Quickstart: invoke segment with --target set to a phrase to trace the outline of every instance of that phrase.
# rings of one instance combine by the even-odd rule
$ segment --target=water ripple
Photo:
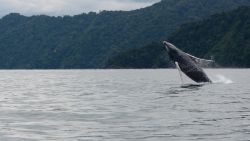
[[[205,141],[218,140],[222,141],[249,140],[250,136],[250,90],[248,85],[250,76],[249,70],[206,70],[210,76],[217,73],[225,75],[224,78],[230,76],[234,83],[227,84],[223,83],[197,85],[190,82],[181,86],[177,70],[54,70],[44,71],[36,70],[0,71],[0,87],[1,91],[0,100],[0,140],[9,141],[31,141],[78,140],[86,140],[97,141],[101,140],[114,141],[140,140],[147,141],[186,140],[192,140]]]

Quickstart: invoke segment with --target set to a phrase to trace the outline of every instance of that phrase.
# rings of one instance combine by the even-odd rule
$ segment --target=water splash
[[[213,83],[218,83],[227,84],[231,84],[234,82],[232,80],[220,74],[219,74],[214,77],[216,77],[213,81]]]

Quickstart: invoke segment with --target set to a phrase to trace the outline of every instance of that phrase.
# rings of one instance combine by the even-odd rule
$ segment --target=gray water
[[[245,69],[205,70],[215,83],[214,84],[194,85],[195,83],[185,78],[184,85],[181,85],[180,77],[177,70],[171,70],[164,69],[160,70],[40,70],[36,70],[0,71],[0,88],[1,92],[0,99],[0,141],[54,141],[123,141],[177,141],[193,140],[204,141],[245,141],[250,140],[250,70]]]

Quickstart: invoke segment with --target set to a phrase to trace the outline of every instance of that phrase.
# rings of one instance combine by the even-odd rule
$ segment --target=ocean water
[[[11,70],[0,70],[0,141],[168,141],[189,141],[193,140],[202,141],[250,141],[250,70],[246,69],[211,69],[205,70],[214,82],[213,84],[198,85],[184,77],[184,84],[182,84],[177,70],[173,69],[160,69],[158,70]]]

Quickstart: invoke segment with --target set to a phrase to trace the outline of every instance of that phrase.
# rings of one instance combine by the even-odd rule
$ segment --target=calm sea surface
[[[183,141],[187,140],[208,141],[250,141],[250,70],[244,69],[222,69],[206,70],[210,78],[215,82],[214,84],[198,85],[186,78],[184,80],[184,84],[181,83],[178,71],[174,69],[164,69],[160,70],[40,70],[22,70],[12,71],[4,70],[0,71],[0,140],[5,141],[117,141]]]

